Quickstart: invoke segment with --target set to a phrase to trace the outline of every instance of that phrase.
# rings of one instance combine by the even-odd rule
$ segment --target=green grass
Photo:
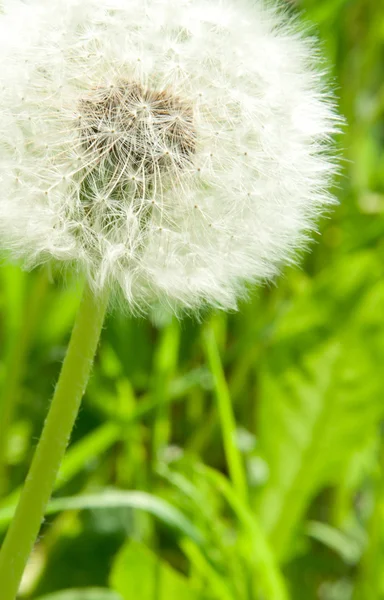
[[[377,0],[302,0],[303,18],[319,36],[347,125],[339,142],[343,156],[343,172],[334,188],[341,204],[321,225],[321,230],[300,268],[287,269],[276,285],[253,291],[236,314],[210,314],[202,324],[189,319],[159,326],[115,312],[107,318],[93,374],[20,595],[23,600],[232,600],[379,600],[384,597],[384,446],[383,442],[384,384],[384,5]],[[80,289],[76,284],[47,283],[44,273],[22,273],[17,267],[2,265],[0,272],[0,384],[4,399],[10,389],[17,400],[5,453],[6,467],[0,474],[0,537],[10,520],[44,420],[77,309]]]

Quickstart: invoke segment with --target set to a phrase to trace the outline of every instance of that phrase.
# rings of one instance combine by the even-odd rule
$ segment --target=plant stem
[[[236,423],[232,407],[230,395],[221,361],[220,355],[212,325],[207,325],[203,332],[203,340],[206,355],[213,378],[216,397],[223,439],[224,449],[228,466],[229,474],[234,487],[242,500],[246,502],[248,496],[246,476],[242,458],[240,451],[236,443]]]
[[[15,600],[24,569],[40,529],[47,504],[50,498],[58,470],[62,461],[89,377],[103,322],[107,303],[107,295],[105,291],[102,296],[95,296],[87,286],[82,299],[66,355],[45,424],[12,522],[8,531],[0,553],[0,566],[1,600]]]
[[[157,405],[154,421],[152,437],[152,447],[153,461],[156,466],[159,459],[160,453],[167,446],[169,442],[171,424],[170,413],[170,403],[168,402],[170,382],[174,376],[177,367],[178,355],[180,340],[180,329],[179,324],[175,318],[170,323],[163,327],[160,338],[154,358],[154,372],[152,392],[151,396]]]
[[[21,385],[23,380],[27,357],[36,324],[41,308],[41,303],[47,287],[48,279],[46,270],[42,269],[36,276],[32,289],[24,301],[24,306],[20,329],[16,335],[9,354],[6,366],[6,374],[3,386],[3,392],[0,404],[0,496],[6,492],[6,451],[9,433],[18,399]]]

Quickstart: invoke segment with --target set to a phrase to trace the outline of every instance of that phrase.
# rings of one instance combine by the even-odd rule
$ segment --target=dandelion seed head
[[[175,310],[194,310],[208,305],[234,309],[247,284],[274,278],[284,264],[294,261],[296,249],[304,247],[319,215],[334,201],[327,189],[338,166],[332,155],[332,135],[338,128],[339,120],[319,66],[315,41],[304,38],[284,14],[260,1],[221,0],[69,0],[62,2],[6,0],[0,23],[0,160],[1,164],[0,243],[29,268],[53,260],[85,274],[95,291],[107,285],[123,293],[131,309],[145,312],[159,302]]]

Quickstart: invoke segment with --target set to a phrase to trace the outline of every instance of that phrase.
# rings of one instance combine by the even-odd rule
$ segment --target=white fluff
[[[260,282],[276,275],[283,264],[292,260],[295,248],[302,247],[317,216],[333,201],[327,190],[335,169],[329,142],[338,120],[318,68],[314,42],[305,40],[283,14],[260,1],[222,0],[33,0],[27,3],[16,0],[6,2],[0,25],[0,178],[0,243],[29,268],[53,259],[85,272],[95,292],[106,285],[121,288],[132,309],[144,311],[159,301],[175,309],[197,309],[207,305],[233,309],[247,282]],[[175,134],[176,122],[180,123],[183,135]],[[132,124],[127,125],[127,114],[134,114]],[[132,92],[133,88],[143,91],[145,98]],[[124,111],[119,104],[120,96],[125,103]]]

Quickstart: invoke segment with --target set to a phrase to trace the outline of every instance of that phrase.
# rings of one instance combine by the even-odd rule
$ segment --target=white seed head
[[[28,267],[54,260],[85,272],[95,291],[107,285],[122,290],[132,309],[145,311],[159,301],[175,309],[194,309],[209,305],[232,309],[247,282],[260,282],[274,276],[283,264],[293,260],[295,249],[303,246],[316,218],[333,199],[327,191],[335,169],[330,139],[339,122],[317,65],[315,43],[303,38],[285,16],[258,0],[103,0],[30,1],[8,0],[0,20],[0,160],[1,164],[0,243]]]

